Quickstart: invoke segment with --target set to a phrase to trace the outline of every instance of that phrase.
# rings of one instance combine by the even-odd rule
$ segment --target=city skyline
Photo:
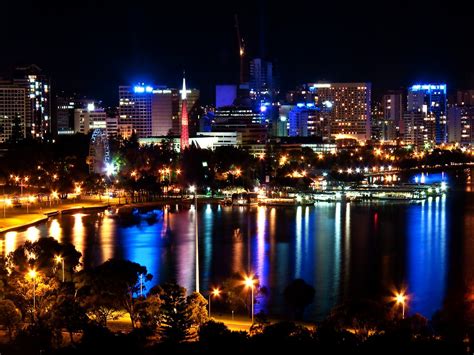
[[[239,62],[234,15],[237,13],[248,59],[263,56],[274,61],[283,91],[305,82],[329,81],[334,82],[372,82],[375,95],[386,89],[394,89],[420,82],[446,82],[449,87],[467,88],[473,84],[473,70],[469,60],[471,50],[461,35],[467,30],[472,16],[461,11],[453,12],[449,6],[438,3],[394,4],[388,17],[385,9],[377,9],[364,4],[351,5],[341,2],[331,5],[302,2],[285,11],[261,0],[260,5],[245,1],[222,8],[215,3],[189,4],[182,9],[177,4],[162,6],[148,4],[132,5],[126,8],[110,7],[107,1],[97,4],[78,2],[67,8],[63,5],[33,5],[22,9],[8,3],[7,9],[14,13],[22,12],[27,20],[41,19],[38,24],[42,31],[41,41],[30,35],[28,27],[15,29],[13,18],[8,18],[0,25],[6,36],[4,46],[9,49],[0,60],[0,68],[3,72],[17,65],[36,63],[53,78],[53,88],[102,98],[108,106],[117,102],[116,86],[149,81],[178,88],[183,68],[187,70],[189,86],[201,89],[203,101],[210,102],[214,101],[213,91],[216,84],[237,83],[239,75]],[[81,21],[86,18],[90,26],[73,25],[71,19]],[[422,19],[441,19],[430,25],[430,21],[415,25]]]

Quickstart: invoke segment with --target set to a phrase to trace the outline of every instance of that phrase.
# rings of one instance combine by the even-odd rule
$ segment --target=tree
[[[162,302],[161,306],[162,320],[160,328],[160,332],[162,337],[165,342],[174,343],[180,343],[191,338],[191,328],[193,324],[192,315],[186,296],[186,289],[175,284],[171,283],[167,283],[162,288],[160,295]]]
[[[191,314],[191,318],[193,325],[197,326],[201,326],[203,324],[208,321],[209,317],[208,316],[208,312],[207,308],[208,302],[200,293],[193,292],[187,299],[188,306]]]
[[[16,328],[20,322],[22,318],[21,312],[19,310],[11,300],[0,300],[0,324],[7,328],[10,340],[12,340],[13,333]]]
[[[56,305],[55,305],[52,319],[52,323],[58,330],[63,328],[67,330],[70,336],[71,343],[75,343],[74,342],[73,334],[82,330],[85,328],[89,320],[86,314],[86,310],[79,304],[75,298],[69,295],[59,297]]]
[[[162,320],[161,308],[162,304],[162,300],[160,296],[162,289],[158,286],[154,286],[150,291],[145,299],[139,299],[136,305],[137,318],[142,328],[149,330],[154,332],[161,324]]]
[[[308,284],[302,279],[295,279],[285,288],[284,293],[284,297],[286,302],[293,310],[295,314],[295,319],[301,319],[303,315],[304,310],[307,306],[313,302],[315,294],[315,290],[312,286]]]
[[[113,314],[113,312],[122,308],[129,314],[133,329],[137,320],[137,316],[135,307],[138,294],[140,290],[140,278],[142,283],[151,280],[152,276],[147,273],[146,267],[127,260],[109,259],[108,261],[84,273],[83,295],[85,296],[86,303],[101,319],[102,324],[106,323],[107,318],[103,318]],[[105,309],[106,313],[102,313]]]
[[[34,242],[27,241],[8,256],[8,260],[9,266],[19,272],[26,272],[30,268],[34,268],[47,276],[52,277],[59,272],[61,268],[56,261],[55,257],[60,256],[63,258],[66,271],[72,274],[80,264],[81,253],[70,243],[60,243],[52,237],[41,238]]]

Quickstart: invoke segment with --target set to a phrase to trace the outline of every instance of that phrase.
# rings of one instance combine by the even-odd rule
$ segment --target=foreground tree
[[[11,300],[0,300],[0,325],[4,326],[8,331],[9,337],[12,341],[14,331],[18,326],[22,318],[21,313],[19,310]]]
[[[146,281],[151,280],[152,276],[147,273],[146,267],[127,260],[111,259],[104,263],[82,274],[83,284],[79,293],[83,296],[84,303],[91,311],[97,315],[101,323],[105,325],[108,317],[113,315],[118,310],[123,309],[129,314],[133,329],[135,328],[137,320],[136,304],[140,289]]]
[[[175,343],[180,343],[190,339],[192,336],[191,330],[193,323],[192,316],[192,312],[188,304],[188,301],[186,297],[186,289],[175,284],[168,283],[162,286],[160,296],[162,303],[160,309],[162,316],[162,320],[160,328],[160,333],[164,342]]]
[[[71,343],[74,343],[74,333],[84,330],[89,320],[86,314],[86,311],[73,296],[68,295],[66,296],[59,296],[54,311],[52,314],[52,323],[55,328],[60,329],[66,329],[69,334]]]

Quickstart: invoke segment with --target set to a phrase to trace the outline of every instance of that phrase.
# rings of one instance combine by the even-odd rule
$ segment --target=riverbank
[[[117,203],[116,199],[102,200],[91,198],[75,201],[63,201],[50,207],[40,206],[33,206],[26,211],[26,208],[15,208],[11,207],[6,210],[6,218],[0,218],[0,234],[5,233],[9,231],[21,229],[37,224],[46,220],[52,215],[64,213],[72,213],[77,211],[101,208],[105,208],[110,205]]]

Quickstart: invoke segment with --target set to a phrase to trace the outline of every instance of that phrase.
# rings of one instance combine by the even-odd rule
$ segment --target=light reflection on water
[[[269,207],[235,208],[209,205],[199,206],[198,214],[200,243],[200,280],[203,293],[235,273],[254,273],[269,291],[269,297],[260,296],[256,309],[280,314],[285,313],[283,294],[285,288],[294,278],[302,278],[316,289],[315,301],[308,309],[307,318],[320,320],[336,305],[354,296],[381,299],[390,292],[389,285],[397,287],[406,286],[411,296],[409,312],[419,312],[429,317],[441,306],[455,275],[466,275],[472,279],[472,270],[455,269],[472,267],[474,247],[474,212],[472,208],[474,193],[462,195],[461,199],[443,197],[431,198],[420,204],[371,204],[335,203],[321,202],[311,207],[281,208]],[[137,224],[125,225],[101,213],[64,215],[22,232],[10,232],[0,239],[0,250],[4,256],[29,238],[49,235],[59,240],[72,242],[83,253],[82,264],[87,268],[113,257],[129,259],[144,265],[153,276],[152,285],[173,280],[190,290],[195,288],[194,208],[171,206],[154,224],[143,220]],[[449,256],[460,252],[466,262],[453,265]],[[464,234],[451,232],[454,225],[464,226]],[[461,251],[455,249],[457,244],[463,246]],[[462,254],[464,250],[470,251],[471,255]]]

